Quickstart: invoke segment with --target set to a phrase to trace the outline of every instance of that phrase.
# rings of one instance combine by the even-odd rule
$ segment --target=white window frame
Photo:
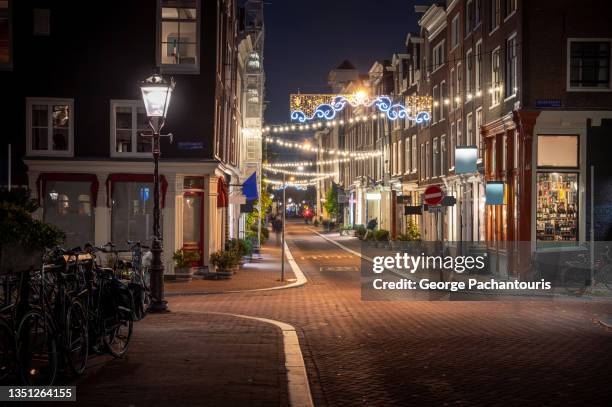
[[[508,44],[510,41],[514,40],[514,49],[515,57],[513,61],[513,67],[512,78],[513,82],[512,93],[506,95],[505,100],[506,101],[516,97],[518,88],[518,50],[517,35],[518,34],[514,33],[506,39],[506,58],[505,64],[506,74],[511,74],[508,70],[509,70],[510,66],[508,58],[508,54],[511,50]],[[504,93],[506,93],[507,88],[509,80],[508,75],[506,75],[505,79]]]
[[[446,106],[444,102],[445,99],[446,81],[444,80],[440,82],[440,95],[439,99],[440,113],[439,121],[441,121],[445,120],[446,115],[445,114],[445,106]]]
[[[516,0],[506,0],[505,4],[504,5],[506,9],[507,7],[507,5],[510,4],[513,6],[511,12],[506,15],[505,16],[503,20],[504,23],[514,15],[516,14],[517,9],[517,5],[518,1]],[[508,10],[504,10],[505,13]]]
[[[612,92],[612,38],[577,38],[573,37],[567,39],[566,62],[566,88],[568,92]],[[610,51],[609,74],[609,84],[607,88],[591,87],[571,87],[571,42],[610,42],[611,52]]]
[[[202,45],[201,41],[201,19],[202,11],[201,0],[194,0],[196,3],[196,60],[195,64],[163,64],[161,56],[162,13],[161,0],[157,0],[156,21],[157,21],[156,30],[156,61],[157,65],[160,69],[161,73],[172,74],[200,74],[200,49]]]
[[[440,106],[438,101],[439,97],[440,94],[438,85],[434,85],[432,89],[432,98],[433,102],[432,111],[432,123],[437,123],[440,119],[440,113],[439,115],[440,110]],[[438,105],[436,106],[437,101]]]
[[[412,167],[411,158],[412,160],[411,149],[411,139],[410,137],[406,137],[404,141],[404,174],[409,174],[411,171]]]
[[[401,175],[404,171],[404,160],[403,155],[404,151],[402,145],[403,147],[403,143],[402,139],[399,139],[397,143],[397,174]]]
[[[489,35],[493,34],[500,27],[502,19],[501,16],[501,0],[491,0],[490,2],[491,6],[490,10],[491,14],[490,15],[490,23],[491,25]],[[495,26],[492,24],[495,23]]]
[[[455,95],[455,81],[456,83],[455,74],[455,70],[453,67],[450,71],[450,82],[449,103],[449,111],[453,111],[455,106],[455,99],[454,101]]]
[[[444,175],[446,171],[446,169],[444,165],[445,161],[445,157],[446,157],[448,152],[446,142],[446,134],[442,134],[440,138],[440,176]]]
[[[466,145],[469,146],[475,145],[474,140],[475,142],[473,135],[473,115],[471,112],[466,115]]]
[[[140,100],[126,100],[119,99],[110,101],[110,141],[111,139],[110,148],[110,157],[150,157],[152,153],[150,152],[137,152],[137,146],[138,133],[137,124],[137,109],[140,108],[144,109],[144,103]],[[132,108],[132,132],[131,145],[132,147],[130,152],[116,152],[116,118],[115,109],[121,106],[128,106]]]
[[[477,162],[482,162],[482,158],[484,154],[483,147],[483,143],[482,136],[480,128],[482,126],[483,114],[483,110],[480,106],[475,113],[475,119],[474,117],[475,123],[474,127],[476,130],[476,143],[478,151],[478,158]]]
[[[471,33],[474,28],[475,22],[475,16],[473,0],[467,0],[465,8],[465,37],[468,37]]]
[[[470,101],[468,95],[474,96],[474,89],[472,89],[472,77],[474,61],[472,60],[473,52],[471,47],[466,53],[466,59],[465,86],[466,92],[465,103]]]
[[[431,161],[430,147],[430,143],[428,140],[425,145],[425,164],[426,168],[425,171],[426,175],[426,179],[430,179],[431,171],[430,167]]]
[[[453,121],[450,125],[450,129],[449,162],[449,170],[453,170],[455,166],[454,167],[454,163],[455,149],[457,144],[456,131],[456,127],[454,122]]]
[[[438,139],[436,136],[432,141],[432,178],[434,178],[439,176],[437,169],[437,165],[439,164],[439,154]]]
[[[411,138],[411,172],[416,174],[418,167],[417,165],[418,161],[417,137],[416,134],[415,136],[414,134]]]
[[[462,146],[466,145],[463,143],[462,135],[463,137],[462,128],[462,120],[460,117],[457,121],[456,128],[456,145],[458,146]]]
[[[491,86],[492,92],[490,92],[490,110],[500,105],[502,99],[501,92],[503,91],[502,83],[502,79],[501,46],[497,46],[491,53],[491,58],[490,62],[491,70]],[[494,59],[496,55],[499,60],[498,69],[499,75],[499,80],[496,84],[495,79],[495,66]],[[502,89],[497,89],[501,87]]]
[[[459,39],[461,38],[460,33],[459,27],[460,27],[459,21],[460,17],[460,13],[457,13],[453,18],[451,22],[451,48],[452,50],[456,48],[459,44]]]
[[[461,62],[458,62],[456,68],[456,73],[455,71],[456,79],[456,99],[458,96],[459,100],[456,104],[455,108],[459,109],[464,98],[464,90],[462,84],[462,77],[463,75],[462,66]]]
[[[26,144],[28,156],[49,156],[70,157],[74,157],[74,122],[75,118],[74,107],[74,99],[62,98],[44,98],[30,97],[26,99]],[[53,105],[69,105],[69,121],[68,146],[68,150],[52,150],[53,141],[52,138],[52,114],[48,110],[48,135],[47,150],[33,150],[32,145],[32,109],[33,105],[46,105],[48,109]]]
[[[482,91],[482,55],[483,57],[482,48],[483,43],[481,39],[476,42],[475,49],[475,55],[474,53],[475,58],[474,65],[475,75],[474,88],[475,92]]]
[[[432,55],[432,64],[434,68],[432,71],[432,73],[437,71],[445,65],[445,51],[444,47],[445,43],[444,39],[433,48]],[[439,50],[439,55],[437,54]]]

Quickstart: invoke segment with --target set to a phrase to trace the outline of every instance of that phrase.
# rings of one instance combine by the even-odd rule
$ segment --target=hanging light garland
[[[384,113],[357,115],[346,120],[342,119],[325,121],[318,121],[307,124],[301,124],[289,123],[268,125],[262,129],[263,133],[273,133],[294,132],[311,131],[325,128],[340,127],[349,124],[361,122],[372,121],[386,118],[386,114]]]
[[[303,169],[304,166],[295,166],[299,169],[297,171],[280,169],[278,168],[274,168],[268,165],[264,164],[263,167],[265,171],[275,174],[297,175],[298,176],[331,176],[336,175],[336,173],[330,172],[324,173],[326,172],[305,172],[300,170],[301,167]]]
[[[323,160],[311,161],[289,162],[283,162],[269,163],[265,165],[272,167],[280,168],[293,167],[303,167],[319,165],[323,165],[348,162],[350,161],[363,160],[367,159],[372,157],[356,157],[352,158],[342,158]]]
[[[265,179],[265,182],[270,185],[283,186],[283,185],[288,186],[301,186],[316,185],[317,182],[333,176],[334,175],[328,176],[323,176],[310,179],[306,180],[296,180],[283,182],[282,180]]]
[[[367,158],[381,155],[382,152],[375,150],[352,151],[346,150],[330,149],[315,147],[313,147],[311,143],[306,141],[302,143],[293,141],[284,140],[280,138],[268,136],[264,136],[264,141],[267,143],[274,143],[280,146],[290,148],[304,150],[302,151],[317,152],[327,154],[354,158],[359,157],[365,157]]]

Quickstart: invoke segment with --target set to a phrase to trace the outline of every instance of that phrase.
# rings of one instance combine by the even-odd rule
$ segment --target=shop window
[[[578,145],[579,139],[577,135],[538,135],[537,156],[537,161],[538,167],[571,168],[578,168],[578,153],[579,149]]]
[[[184,189],[194,189],[203,190],[204,188],[204,177],[200,177],[186,176],[183,183]]]
[[[164,68],[164,72],[199,72],[199,58],[200,6],[198,0],[159,0],[159,49],[158,65]]]
[[[538,241],[573,242],[578,241],[578,203],[579,199],[578,192],[578,173],[546,172],[538,172],[537,177],[537,210],[536,237]]]
[[[26,103],[27,113],[27,151],[28,155],[50,155],[71,156],[73,153],[73,101],[70,99],[40,99],[28,98]]]
[[[56,181],[49,180],[45,182],[43,205],[43,217],[45,221],[55,225],[66,233],[66,239],[65,246],[70,247],[82,246],[88,242],[93,242],[94,238],[94,217],[90,182]]]
[[[153,209],[154,205],[153,192],[153,182],[140,182],[118,181],[113,183],[111,208],[112,212],[111,229],[112,241],[117,242],[123,242],[127,239],[137,241],[147,242],[151,240],[153,236]]]

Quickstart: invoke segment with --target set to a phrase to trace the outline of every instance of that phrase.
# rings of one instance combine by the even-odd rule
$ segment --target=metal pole
[[[286,190],[286,176],[287,175],[283,174],[283,196],[282,201],[283,199],[282,208],[282,223],[281,254],[281,276],[280,280],[284,282],[285,266],[285,218],[286,206],[285,208],[286,202],[285,200],[286,196],[285,192]]]
[[[7,188],[9,192],[11,191],[12,177],[12,145],[8,143],[8,178],[7,180],[8,188]]]
[[[154,236],[151,250],[152,254],[152,260],[150,272],[151,274],[151,303],[149,307],[149,312],[162,312],[167,311],[167,303],[164,299],[164,284],[163,280],[164,270],[162,259],[163,248],[162,243],[162,237],[160,233],[160,197],[159,174],[160,140],[160,126],[159,119],[155,118],[151,126],[154,133],[152,138],[154,166],[154,207],[153,232]]]
[[[591,165],[591,181],[590,185],[591,189],[590,199],[591,203],[590,208],[590,261],[590,278],[592,288],[596,283],[594,277],[595,258],[594,223],[594,187],[595,167]]]
[[[257,207],[258,211],[258,226],[257,241],[257,245],[256,252],[259,258],[261,258],[261,233],[262,211],[262,207],[261,203],[262,199],[261,178],[261,164],[258,164],[258,169],[257,167],[258,172],[257,176],[258,180],[258,203]]]

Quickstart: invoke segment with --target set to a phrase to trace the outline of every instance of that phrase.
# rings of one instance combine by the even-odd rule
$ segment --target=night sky
[[[289,122],[289,94],[299,90],[303,93],[327,92],[327,74],[345,59],[350,60],[363,73],[367,72],[376,60],[391,59],[393,53],[400,53],[405,51],[404,43],[408,32],[418,32],[417,20],[421,15],[414,12],[414,4],[431,4],[433,1],[419,0],[267,0],[264,13],[266,31],[264,65],[266,76],[266,98],[267,106],[265,116],[267,124]]]

